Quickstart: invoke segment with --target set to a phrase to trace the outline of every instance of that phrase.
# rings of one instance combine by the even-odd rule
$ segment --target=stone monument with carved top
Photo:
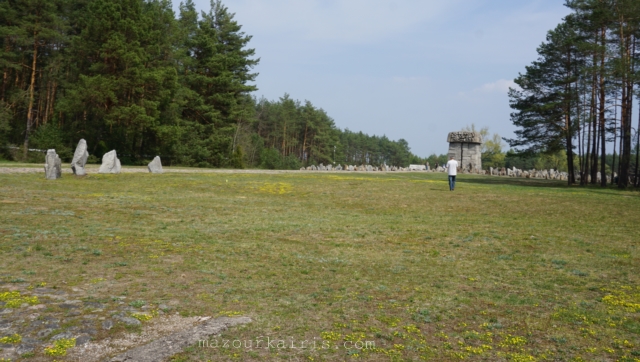
[[[449,149],[448,153],[448,157],[454,156],[459,163],[461,168],[470,172],[478,171],[482,169],[481,158],[481,152],[482,138],[479,132],[472,132],[460,131],[458,132],[452,132],[448,134]]]

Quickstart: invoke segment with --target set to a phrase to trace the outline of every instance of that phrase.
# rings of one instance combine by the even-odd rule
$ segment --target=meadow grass
[[[17,279],[63,289],[77,287],[87,290],[87,298],[105,299],[124,295],[130,303],[170,304],[182,315],[248,315],[254,322],[218,336],[219,348],[192,346],[173,361],[279,360],[332,361],[504,360],[515,361],[569,360],[640,361],[640,198],[638,192],[572,187],[553,181],[460,175],[455,192],[449,192],[445,174],[425,173],[344,173],[223,174],[213,173],[91,175],[82,179],[66,175],[61,179],[47,182],[42,174],[0,174],[0,274],[4,283]],[[355,348],[372,341],[376,348]],[[242,348],[234,348],[231,341],[242,341]]]

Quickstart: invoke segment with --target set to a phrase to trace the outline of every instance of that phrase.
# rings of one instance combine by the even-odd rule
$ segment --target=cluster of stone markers
[[[317,166],[313,165],[300,168],[301,171],[353,171],[376,172],[385,172],[408,171],[444,172],[447,170],[443,167],[431,168],[424,165],[418,165],[412,164],[407,167],[389,166],[385,164],[379,166],[365,165],[342,165],[338,164],[337,166],[327,165],[326,166],[321,163]],[[485,174],[486,172],[482,170],[478,170],[470,166],[469,167],[460,169],[460,172],[465,173]]]
[[[520,170],[515,167],[511,168],[494,168],[490,167],[488,174],[494,176],[504,176],[513,177],[532,178],[558,180],[562,180],[566,181],[568,178],[568,173],[552,169],[548,170],[538,170],[534,169],[530,170]],[[601,182],[601,173],[597,171],[596,178],[596,182]],[[606,175],[607,182],[611,183],[611,175]],[[575,176],[577,181],[580,181],[580,175],[578,172]],[[591,182],[591,176],[587,174],[587,182]],[[613,177],[617,178],[617,173],[614,172]]]
[[[496,168],[490,167],[489,170],[478,170],[471,164],[466,167],[459,168],[458,172],[464,174],[473,174],[497,176],[501,176],[542,179],[555,180],[567,180],[568,176],[568,172],[561,172],[557,170],[538,170],[534,169],[530,170],[522,170],[515,168]],[[324,166],[322,163],[317,166],[313,165],[300,168],[301,171],[362,171],[366,172],[379,171],[413,171],[436,172],[445,172],[448,170],[442,166],[427,169],[426,165],[411,165],[405,168],[401,167],[382,165],[379,167],[368,165],[355,166],[351,165],[338,165],[334,167],[331,165]],[[597,182],[600,182],[600,174],[598,171],[597,176]],[[612,182],[610,176],[607,177],[608,182]],[[580,179],[579,175],[575,175],[578,181]],[[614,177],[617,175],[614,172]],[[590,181],[590,176],[587,177]]]
[[[85,166],[89,156],[87,149],[87,145],[85,140],[81,139],[76,148],[71,164],[71,168],[74,174],[80,176],[86,175]],[[62,171],[61,161],[54,148],[47,151],[45,162],[45,174],[47,179],[56,179],[61,177]],[[115,149],[103,155],[102,159],[102,163],[97,173],[106,174],[117,174],[121,172],[121,164],[118,158]],[[156,156],[148,165],[149,172],[154,173],[163,173],[160,157]]]
[[[301,171],[307,170],[308,171],[365,171],[369,172],[378,171],[409,171],[411,168],[407,168],[392,166],[382,165],[378,167],[369,165],[362,165],[358,166],[352,165],[345,165],[343,166],[339,164],[335,167],[330,164],[325,166],[321,162],[318,166],[312,165],[305,168],[305,167],[300,168]],[[423,168],[425,166],[421,165]]]
[[[496,168],[490,167],[487,175],[498,176],[518,177],[527,178],[549,179],[552,180],[567,180],[568,173],[552,169],[548,170],[538,170],[534,169],[530,170],[520,170],[515,167],[511,168]]]

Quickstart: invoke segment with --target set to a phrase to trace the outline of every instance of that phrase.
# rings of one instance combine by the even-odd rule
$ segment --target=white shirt
[[[456,176],[457,174],[458,161],[452,159],[448,161],[446,166],[448,170],[448,175],[451,176]]]

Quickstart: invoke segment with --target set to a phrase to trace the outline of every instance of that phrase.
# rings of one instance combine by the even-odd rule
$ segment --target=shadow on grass
[[[505,185],[514,186],[537,187],[560,188],[568,188],[566,181],[554,180],[519,178],[488,176],[480,176],[464,177],[467,175],[461,175],[456,179],[456,183],[470,183],[486,185]]]
[[[612,193],[627,196],[632,196],[637,195],[638,189],[630,188],[623,190],[619,189],[615,186],[609,185],[603,188],[598,185],[580,185],[577,183],[571,186],[568,186],[566,181],[554,180],[518,178],[489,176],[463,175],[457,178],[456,183],[466,183],[488,185],[505,185],[512,186],[535,187],[540,187],[560,189],[573,189],[588,190],[594,193],[611,195]],[[629,191],[636,191],[632,194],[628,194]]]

